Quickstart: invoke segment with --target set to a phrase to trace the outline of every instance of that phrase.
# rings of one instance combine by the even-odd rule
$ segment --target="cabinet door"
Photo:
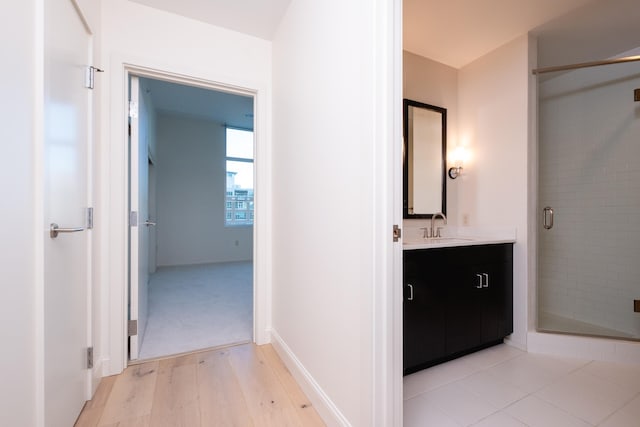
[[[404,255],[404,264],[403,343],[404,374],[408,374],[426,366],[432,361],[442,358],[445,354],[445,307],[443,303],[445,298],[446,284],[441,270],[430,254],[420,251],[406,251]]]
[[[512,332],[512,252],[511,245],[489,245],[459,248],[455,254],[457,265],[455,269],[458,273],[457,277],[453,272],[451,285],[448,292],[446,326],[446,353],[450,356],[467,352],[471,349],[499,341]]]
[[[483,281],[482,270],[468,265],[459,265],[457,269],[458,274],[453,279],[448,290],[446,302],[447,309],[446,324],[446,355],[453,355],[466,351],[471,348],[479,346],[482,342],[482,330],[483,292],[482,285]]]
[[[487,264],[484,268],[487,272],[485,288],[483,294],[482,327],[482,343],[488,343],[503,339],[507,335],[512,334],[512,267],[510,263],[506,262],[498,262],[496,263]]]

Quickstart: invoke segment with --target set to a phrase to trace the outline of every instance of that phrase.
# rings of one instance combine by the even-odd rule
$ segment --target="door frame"
[[[150,67],[117,58],[113,59],[114,69],[121,63],[121,72],[111,73],[111,93],[118,96],[112,96],[110,106],[113,144],[108,148],[110,189],[106,191],[112,196],[108,212],[110,216],[109,231],[109,253],[108,268],[111,275],[107,309],[108,341],[110,360],[105,360],[104,375],[120,373],[129,364],[127,322],[128,318],[129,256],[129,214],[128,209],[129,189],[128,108],[129,75],[133,75],[253,97],[254,101],[255,169],[255,217],[253,229],[253,340],[257,345],[270,343],[270,331],[271,255],[268,249],[271,245],[270,212],[272,187],[269,172],[269,160],[271,156],[271,141],[267,113],[270,100],[268,89],[255,82],[231,82],[227,79],[220,81],[197,77],[193,74],[185,74],[169,71],[163,66]]]

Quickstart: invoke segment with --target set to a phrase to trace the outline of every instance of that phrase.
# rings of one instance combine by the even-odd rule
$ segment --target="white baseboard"
[[[640,365],[640,342],[600,338],[560,334],[533,332],[529,332],[528,337],[528,351],[532,353],[538,353],[566,357]]]
[[[347,419],[340,411],[295,355],[289,347],[273,328],[270,332],[271,338],[271,343],[281,359],[287,367],[327,426],[351,427],[351,425]]]

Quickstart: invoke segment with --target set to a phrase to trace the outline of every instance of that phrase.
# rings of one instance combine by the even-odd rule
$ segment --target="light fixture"
[[[462,174],[464,160],[466,159],[467,153],[464,147],[460,145],[458,145],[452,155],[455,166],[449,168],[448,175],[451,179],[455,179]]]

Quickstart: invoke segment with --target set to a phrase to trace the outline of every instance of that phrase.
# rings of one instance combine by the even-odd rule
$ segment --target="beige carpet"
[[[252,262],[223,263],[159,268],[150,278],[149,289],[149,315],[146,329],[142,337],[139,359],[148,359],[250,340],[253,332],[253,281]]]

